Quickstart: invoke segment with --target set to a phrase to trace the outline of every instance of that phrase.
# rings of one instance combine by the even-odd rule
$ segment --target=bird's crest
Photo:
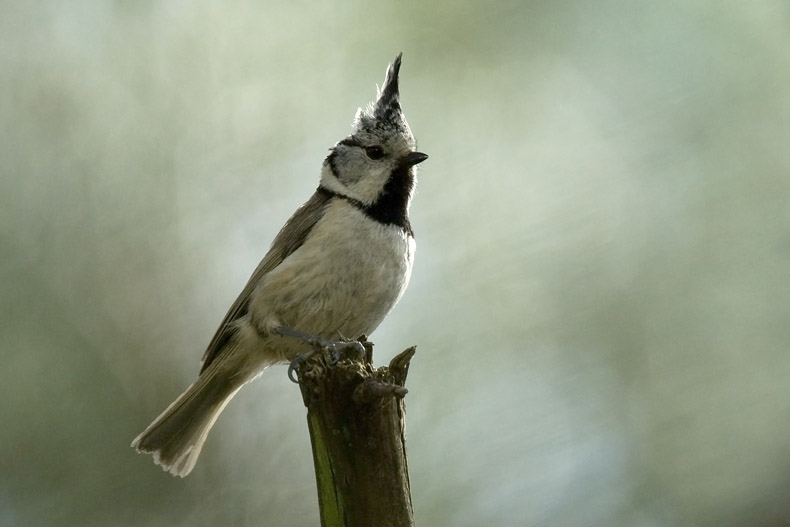
[[[388,67],[383,85],[377,89],[377,99],[369,104],[364,110],[360,108],[355,116],[354,127],[361,132],[374,132],[375,130],[388,129],[405,134],[409,139],[413,137],[400,105],[398,80],[402,53],[398,55]]]

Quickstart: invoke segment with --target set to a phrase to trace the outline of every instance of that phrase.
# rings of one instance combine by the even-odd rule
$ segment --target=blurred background
[[[408,378],[408,445],[415,518],[422,526],[790,526],[790,5],[784,0],[628,2],[623,1],[401,2],[35,2],[7,0],[0,7],[0,430],[0,526],[120,526],[318,526],[314,476],[303,403],[279,366],[236,396],[214,428],[195,471],[184,480],[171,477],[129,447],[132,439],[195,378],[204,347],[281,225],[314,189],[326,150],[349,133],[355,110],[373,98],[389,61],[402,50],[401,101],[420,145],[431,157],[423,166],[411,216],[419,247],[411,287],[374,336],[378,365],[413,343],[419,347]]]

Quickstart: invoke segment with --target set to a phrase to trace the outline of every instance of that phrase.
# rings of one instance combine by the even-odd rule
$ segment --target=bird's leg
[[[324,348],[331,348],[333,343],[320,337],[288,328],[280,326],[273,331],[282,336],[295,338],[312,345]]]
[[[298,383],[295,374],[307,361],[322,350],[329,350],[332,354],[332,364],[336,363],[340,360],[342,352],[355,352],[359,356],[365,356],[365,349],[362,343],[357,341],[330,341],[314,335],[283,327],[279,327],[274,331],[284,337],[296,338],[313,346],[313,349],[294,358],[289,365],[288,370],[288,377],[293,383]]]

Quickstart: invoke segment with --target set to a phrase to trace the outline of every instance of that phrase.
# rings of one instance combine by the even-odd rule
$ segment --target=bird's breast
[[[415,247],[413,238],[401,228],[372,220],[355,207],[341,200],[334,200],[328,204],[323,217],[315,226],[301,247],[288,256],[279,266],[269,273],[254,296],[255,309],[266,310],[285,326],[328,338],[337,338],[338,333],[351,338],[372,332],[402,296],[410,278]]]

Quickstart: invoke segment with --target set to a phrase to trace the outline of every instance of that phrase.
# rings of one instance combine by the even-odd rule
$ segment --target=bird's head
[[[415,165],[427,159],[427,155],[416,151],[416,142],[400,106],[398,80],[401,63],[401,54],[388,67],[383,85],[378,89],[377,98],[364,109],[359,108],[353,124],[354,130],[353,134],[337,143],[331,150],[324,163],[321,181],[321,186],[333,192],[353,199],[367,206],[374,206],[383,200],[397,198],[396,206],[408,206],[415,185]]]

